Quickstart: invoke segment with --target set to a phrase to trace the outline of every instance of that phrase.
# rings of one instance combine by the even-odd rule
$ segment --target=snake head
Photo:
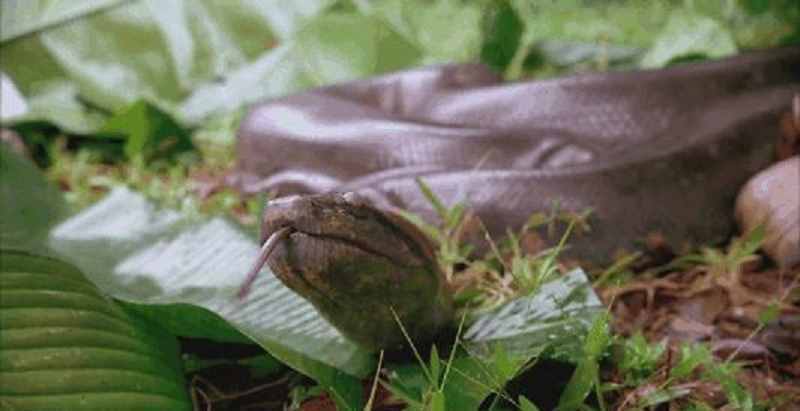
[[[407,342],[396,320],[401,322],[415,344],[430,341],[442,330],[452,324],[453,314],[452,299],[436,259],[433,246],[428,238],[409,222],[396,214],[377,209],[368,202],[352,193],[285,197],[271,201],[265,209],[262,221],[262,243],[266,243],[276,233],[286,233],[274,246],[266,261],[273,273],[287,286],[312,303],[320,313],[346,337],[367,349],[393,349],[402,347]]]

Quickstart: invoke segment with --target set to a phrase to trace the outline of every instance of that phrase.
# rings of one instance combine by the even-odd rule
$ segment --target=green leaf
[[[431,395],[430,403],[429,408],[430,411],[447,411],[446,404],[446,396],[444,392],[440,391],[434,391]]]
[[[138,101],[109,119],[99,132],[103,134],[121,135],[125,140],[124,151],[128,158],[139,156],[149,159],[158,156],[167,156],[192,149],[192,144],[188,132],[182,128],[168,115],[145,101]]]
[[[192,408],[185,385],[176,339],[160,327],[137,317],[105,297],[73,267],[53,259],[16,251],[0,250],[0,327],[4,331],[0,335],[0,408],[12,410],[59,410],[66,409],[99,410],[113,409],[120,410],[156,409],[163,410],[188,410]]]
[[[441,378],[440,372],[441,370],[441,362],[438,354],[438,350],[435,345],[433,345],[430,354],[429,367],[431,378],[431,384],[437,388]]]
[[[599,361],[600,357],[607,347],[610,340],[610,332],[608,322],[608,312],[604,315],[597,316],[590,330],[585,339],[584,346],[584,355],[579,362],[577,367],[569,381],[559,400],[558,411],[564,411],[576,410],[581,406],[592,389],[599,380]]]
[[[438,391],[447,401],[448,409],[457,410],[468,410],[477,409],[481,402],[491,393],[502,389],[506,381],[500,377],[494,364],[481,358],[460,351],[453,359],[447,383],[440,389],[431,385],[424,372],[418,364],[391,364],[392,373],[389,388],[393,393],[401,394],[409,404],[423,404],[425,394],[430,395]],[[521,359],[515,358],[517,370],[524,364]]]
[[[503,54],[502,58],[491,56],[486,43],[482,55],[487,62],[505,70],[507,78],[519,78],[523,69],[538,69],[534,75],[553,75],[554,65],[560,68],[556,73],[565,71],[604,70],[616,67],[630,69],[634,61],[650,48],[653,55],[645,67],[660,67],[677,57],[681,59],[696,58],[702,55],[708,58],[728,55],[722,51],[730,50],[731,39],[735,48],[745,49],[773,47],[792,40],[800,23],[800,3],[791,0],[769,1],[769,10],[757,15],[747,12],[741,1],[691,1],[654,0],[650,1],[624,0],[609,2],[589,2],[578,0],[551,1],[537,0],[490,1],[491,6],[485,15],[491,20],[502,16],[503,25],[496,21],[485,34],[485,42],[492,41],[495,36],[504,35],[505,43],[491,43],[493,52]],[[670,29],[666,29],[675,14],[692,16],[677,18]],[[516,27],[516,19],[522,22],[522,30]],[[667,59],[658,65],[656,57]],[[513,44],[515,49],[507,50]]]
[[[524,27],[522,21],[507,0],[492,1],[485,17],[485,31],[481,51],[481,60],[499,72],[503,70],[511,61],[520,44],[520,40]]]
[[[704,58],[719,58],[735,54],[737,50],[736,44],[731,32],[713,18],[687,11],[679,10],[672,13],[666,25],[654,42],[652,47],[643,57],[640,64],[642,68],[652,68],[663,67],[676,60],[698,56]]]
[[[404,210],[398,210],[399,214],[412,223],[425,233],[430,238],[437,242],[443,241],[443,237],[442,234],[437,226],[428,223],[424,220],[418,215]]]
[[[755,253],[762,245],[764,241],[766,233],[766,229],[765,224],[760,224],[745,234],[742,238],[735,240],[735,255],[730,256],[738,260],[742,258],[747,257]]]
[[[755,409],[754,399],[751,394],[738,381],[737,375],[742,370],[737,363],[722,363],[712,364],[705,370],[704,375],[719,383],[729,402],[733,409],[748,411]]]
[[[536,41],[549,40],[556,40],[594,43],[602,39],[608,43],[642,47],[647,46],[654,37],[652,27],[660,25],[672,7],[666,1],[652,1],[644,2],[632,0],[628,1],[600,2],[589,5],[579,0],[571,0],[556,2],[538,0],[536,1],[512,1],[511,4],[525,23],[526,34],[532,36]]]
[[[539,408],[524,396],[519,396],[518,401],[520,406],[520,410],[523,411],[539,411]]]
[[[519,364],[509,355],[503,345],[494,345],[489,363],[493,364],[501,380],[511,380],[519,370],[518,369]]]
[[[625,376],[627,384],[635,385],[640,383],[651,375],[655,370],[661,357],[666,349],[666,341],[650,344],[640,332],[633,336],[625,340],[623,344],[623,357],[618,366],[619,370]]]
[[[0,5],[0,27],[4,28],[0,34],[0,43],[55,25],[112,7],[126,0],[85,0],[80,2],[51,0],[4,0]]]
[[[293,42],[292,49],[298,55],[303,72],[313,80],[314,85],[322,85],[365,77],[370,75],[408,67],[412,63],[416,63],[420,52],[400,36],[391,31],[377,19],[353,13],[332,13],[321,16],[305,27],[297,35]]]
[[[671,378],[680,379],[687,377],[698,367],[704,364],[710,364],[713,360],[712,354],[705,344],[691,344],[685,343],[680,346],[680,356],[678,362],[670,371]]]
[[[580,270],[575,270],[544,284],[533,294],[513,300],[491,311],[478,314],[464,333],[463,340],[468,350],[485,358],[492,356],[499,344],[507,357],[530,359],[543,354],[550,358],[574,363],[583,358],[585,349],[582,344],[580,337],[586,334],[595,320],[604,311],[604,307],[592,289],[584,272]]]
[[[407,384],[402,381],[397,379],[395,374],[395,380],[390,384],[385,387],[395,396],[407,404],[411,407],[422,407],[423,405],[420,401],[423,393],[418,388],[425,383],[419,384]]]
[[[669,403],[674,400],[680,398],[685,397],[693,391],[689,388],[683,387],[667,387],[663,388],[658,388],[648,394],[639,400],[637,406],[644,408],[652,407],[656,407],[657,405]]]
[[[482,34],[480,24],[484,9],[478,4],[468,2],[409,0],[384,0],[379,2],[358,5],[361,13],[378,18],[396,33],[400,35],[420,52],[423,64],[428,64],[462,62],[474,60],[478,56]],[[449,24],[441,24],[445,20]]]
[[[449,216],[448,208],[443,204],[439,198],[431,189],[422,179],[418,177],[415,180],[420,190],[426,199],[433,207],[437,214],[445,223],[448,219],[448,214]]]
[[[776,320],[780,316],[781,308],[781,302],[776,300],[771,302],[767,307],[758,314],[758,319],[759,325],[763,327]]]
[[[41,253],[45,253],[47,239],[50,229],[67,216],[66,204],[58,191],[46,181],[33,163],[12,151],[7,144],[0,143],[0,204],[0,243],[4,247]]]

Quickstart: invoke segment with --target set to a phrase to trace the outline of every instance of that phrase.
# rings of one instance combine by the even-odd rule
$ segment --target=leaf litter
[[[764,404],[772,403],[779,409],[793,409],[800,399],[800,297],[800,267],[781,269],[770,266],[756,251],[763,240],[763,231],[755,230],[746,236],[732,240],[726,251],[707,247],[699,253],[677,257],[666,265],[636,267],[634,280],[598,288],[598,292],[611,311],[615,331],[621,336],[643,335],[648,341],[665,342],[668,350],[661,362],[657,374],[663,374],[662,382],[667,379],[670,370],[675,370],[677,359],[684,357],[685,343],[708,347],[710,354],[723,364],[738,364],[734,380],[753,394],[755,401]],[[725,389],[724,380],[701,379],[680,386],[686,391],[678,402],[686,404],[696,400],[714,407],[730,407],[733,400],[721,394]],[[641,404],[660,384],[655,374],[646,384],[621,390],[621,405]],[[612,371],[609,377],[612,382],[625,377]]]

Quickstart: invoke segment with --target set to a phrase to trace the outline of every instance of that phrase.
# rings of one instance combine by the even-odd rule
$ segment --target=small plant
[[[571,233],[575,223],[571,221],[557,246],[544,250],[538,254],[534,255],[529,255],[524,253],[521,248],[519,239],[512,232],[508,231],[508,239],[511,246],[512,253],[511,264],[506,266],[506,272],[510,273],[518,295],[527,295],[538,290],[541,285],[554,278],[558,271],[558,267],[556,259],[566,245],[566,241]],[[495,248],[496,257],[502,261],[502,257]]]
[[[100,152],[89,149],[83,149],[73,152],[66,149],[66,140],[60,139],[50,145],[49,154],[52,163],[47,172],[48,178],[62,188],[67,201],[75,210],[79,210],[99,200],[114,187],[126,187],[141,193],[161,206],[169,207],[194,216],[222,213],[231,215],[243,225],[254,225],[258,220],[257,216],[263,201],[263,195],[244,198],[240,194],[217,183],[201,180],[217,178],[229,166],[232,159],[212,152],[200,162],[194,152],[176,156],[172,161],[145,161],[142,156],[133,155],[128,162],[113,164],[105,163]],[[218,186],[212,190],[204,190],[203,185]]]
[[[444,390],[447,383],[459,344],[464,325],[465,317],[462,316],[449,357],[443,367],[442,361],[439,356],[438,350],[435,345],[431,347],[429,361],[427,365],[423,359],[399,318],[395,312],[395,318],[415,356],[427,382],[425,389],[419,397],[411,390],[399,384],[390,385],[386,387],[400,398],[405,401],[409,410],[432,411],[446,411],[446,396]]]
[[[321,396],[325,391],[324,387],[317,385],[308,387],[306,386],[295,386],[289,393],[289,403],[288,410],[299,410],[302,404],[309,399]]]
[[[441,226],[431,225],[415,214],[402,210],[400,214],[417,226],[438,245],[437,257],[447,280],[455,288],[456,304],[473,312],[493,309],[512,299],[536,292],[541,285],[553,279],[559,272],[560,268],[556,259],[566,246],[566,242],[573,230],[589,231],[588,219],[591,214],[591,209],[578,213],[561,210],[559,202],[555,202],[550,213],[534,213],[518,233],[508,230],[506,239],[499,245],[491,238],[480,220],[469,212],[465,204],[460,203],[448,208],[421,179],[416,179],[420,190],[433,207],[441,221]],[[548,231],[554,234],[557,224],[566,223],[566,228],[557,246],[531,254],[522,247],[523,239],[537,229],[546,225]],[[472,254],[474,249],[471,244],[464,244],[465,235],[476,227],[482,228],[491,252],[483,258],[474,258]]]
[[[605,391],[627,390],[626,394],[622,397],[617,409],[641,409],[676,402],[696,410],[717,409],[705,402],[709,392],[721,392],[727,400],[727,404],[734,409],[751,410],[761,409],[755,401],[751,393],[737,381],[737,376],[741,371],[740,365],[727,360],[719,362],[705,343],[684,343],[676,348],[676,354],[671,354],[663,341],[656,343],[648,343],[642,335],[638,334],[622,341],[622,357],[616,370],[619,379],[624,381],[620,384],[605,384]],[[672,356],[677,356],[677,360],[671,361]]]
[[[601,391],[600,374],[600,361],[612,341],[611,330],[609,323],[610,315],[607,311],[596,318],[584,340],[583,353],[582,357],[578,360],[577,367],[568,383],[559,400],[558,411],[569,411],[581,409],[584,402],[594,387],[602,410],[606,409]]]
[[[619,284],[636,276],[631,268],[631,266],[642,258],[643,252],[634,252],[620,255],[611,266],[594,275],[596,279],[593,283],[593,287],[599,287],[610,283]]]
[[[755,253],[763,244],[765,233],[764,225],[760,225],[741,237],[733,240],[725,251],[709,247],[702,248],[701,253],[689,254],[679,258],[669,265],[673,268],[684,269],[697,268],[705,271],[713,278],[729,277],[737,283],[745,265],[758,260],[759,256]]]
[[[688,344],[684,343],[679,346],[679,357],[678,361],[670,370],[670,378],[674,381],[689,377],[697,369],[701,366],[707,364],[712,364],[714,360],[713,355],[705,344]]]
[[[580,234],[591,232],[591,226],[589,220],[594,211],[590,208],[577,212],[562,209],[560,201],[556,200],[552,202],[551,209],[547,212],[537,212],[532,214],[522,229],[523,232],[545,226],[548,237],[552,238],[555,237],[557,228],[559,224],[565,224],[574,226],[577,233]]]
[[[438,244],[437,257],[448,281],[452,282],[454,272],[457,265],[466,263],[473,249],[472,245],[463,243],[468,224],[472,221],[473,217],[467,211],[465,204],[458,203],[451,207],[446,207],[427,185],[418,177],[416,181],[420,190],[433,207],[441,221],[440,227],[428,223],[415,214],[405,211],[399,211],[403,216],[413,223]]]
[[[651,345],[640,332],[633,336],[624,340],[622,344],[623,351],[622,360],[618,365],[618,369],[625,377],[625,384],[629,386],[634,386],[640,384],[658,368],[659,362],[666,349],[666,341],[661,341]]]

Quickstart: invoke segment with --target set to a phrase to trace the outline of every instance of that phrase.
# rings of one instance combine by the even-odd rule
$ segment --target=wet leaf
[[[192,149],[193,146],[188,132],[181,127],[168,115],[145,101],[138,101],[109,119],[99,132],[103,134],[108,134],[122,136],[125,140],[124,151],[128,158],[139,156],[148,159],[173,155],[180,152]]]
[[[103,410],[107,409],[128,410],[154,409],[165,410],[188,410],[193,408],[186,389],[176,338],[157,325],[138,318],[104,296],[75,268],[56,260],[22,252],[0,250],[0,326],[4,330],[0,336],[0,408],[12,410],[51,410],[64,409]]]
[[[0,243],[5,248],[45,253],[49,230],[68,215],[66,204],[58,191],[46,181],[33,163],[11,150],[8,144],[0,143],[0,204]]]
[[[651,49],[643,57],[640,65],[644,68],[650,68],[663,67],[674,61],[681,59],[694,58],[708,59],[729,56],[736,53],[737,47],[731,32],[713,18],[687,11],[676,11],[671,14],[666,25],[655,40]]]

